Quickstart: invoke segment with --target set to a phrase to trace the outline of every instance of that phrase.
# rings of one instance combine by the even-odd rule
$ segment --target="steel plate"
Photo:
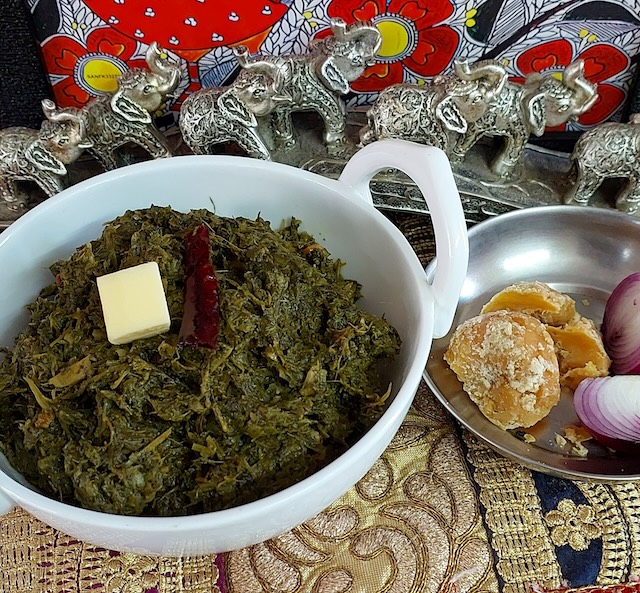
[[[556,443],[555,433],[562,435],[566,425],[578,422],[573,407],[571,390],[564,387],[560,402],[545,419],[525,431],[535,436],[535,443],[529,444],[522,440],[523,431],[503,431],[487,420],[464,392],[460,383],[443,358],[454,328],[464,321],[478,314],[483,306],[496,292],[517,281],[530,280],[542,281],[574,298],[579,312],[600,324],[608,296],[617,283],[632,272],[640,271],[640,220],[613,210],[589,207],[565,206],[545,206],[528,208],[507,213],[478,224],[469,231],[470,253],[469,267],[451,332],[446,337],[434,341],[425,376],[428,385],[450,413],[465,427],[496,451],[535,470],[567,478],[594,481],[620,481],[640,478],[640,457],[613,452],[592,441],[585,443],[590,452],[584,458],[571,453],[572,444],[562,447]]]

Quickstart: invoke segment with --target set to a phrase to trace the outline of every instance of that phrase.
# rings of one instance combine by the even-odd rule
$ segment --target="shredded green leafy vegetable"
[[[102,237],[79,248],[70,259],[52,265],[55,279],[30,306],[31,322],[0,361],[0,443],[11,464],[43,492],[64,502],[116,514],[172,516],[217,510],[252,501],[290,486],[336,458],[381,416],[390,388],[379,377],[379,362],[391,359],[400,349],[399,335],[387,321],[361,310],[356,303],[360,296],[359,283],[341,277],[341,265],[293,220],[274,232],[267,221],[219,217],[206,210],[179,213],[168,208],[154,207],[124,214],[105,227]],[[107,341],[95,277],[149,261],[158,261],[173,323],[168,333],[117,346]],[[183,306],[184,271],[182,261],[182,238],[201,222],[210,226],[212,260],[217,270],[220,304],[220,333],[215,350],[177,345]]]

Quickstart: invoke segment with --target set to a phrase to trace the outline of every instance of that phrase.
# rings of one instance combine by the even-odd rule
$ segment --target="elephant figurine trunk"
[[[255,72],[258,65],[272,64],[280,71],[278,96],[290,97],[288,101],[283,101],[275,108],[266,121],[260,123],[258,130],[260,136],[272,138],[282,148],[289,150],[296,144],[291,113],[306,111],[316,112],[322,119],[324,124],[323,139],[330,153],[338,154],[344,152],[348,143],[345,132],[346,124],[346,105],[342,97],[351,91],[350,83],[358,79],[373,62],[382,42],[382,35],[371,21],[363,21],[348,25],[341,19],[333,18],[331,22],[332,35],[315,41],[310,45],[308,53],[303,55],[292,54],[279,56],[265,55],[252,57],[245,53],[238,58],[244,72]]]
[[[360,130],[360,140],[362,144],[385,138],[396,138],[409,140],[434,146],[450,153],[453,143],[452,135],[465,135],[470,124],[483,117],[492,106],[494,101],[502,92],[507,80],[507,73],[503,66],[490,60],[470,64],[465,60],[455,60],[454,65],[454,75],[440,75],[429,85],[402,83],[390,86],[382,92],[367,113],[368,124]]]
[[[594,104],[598,97],[596,85],[587,80],[584,74],[584,63],[580,59],[566,67],[561,81],[550,74],[543,75],[536,73],[528,76],[524,84],[507,81],[504,85],[482,117],[469,124],[467,130],[457,141],[452,150],[452,157],[460,161],[475,143],[483,136],[498,136],[504,139],[503,145],[491,164],[491,170],[497,177],[506,177],[512,174],[523,155],[526,144],[531,134],[538,136],[542,135],[546,127],[558,126],[574,119],[585,112]],[[499,63],[495,62],[495,67],[502,67]]]
[[[213,154],[218,144],[231,141],[235,143],[252,157],[269,160],[271,155],[266,139],[259,134],[260,121],[269,116],[277,107],[290,103],[291,98],[282,88],[283,73],[276,63],[268,61],[258,61],[250,62],[248,49],[243,46],[234,47],[234,52],[242,69],[235,81],[227,87],[204,88],[194,92],[182,104],[178,123],[185,142],[195,154]]]
[[[153,116],[177,88],[180,80],[180,70],[178,64],[171,60],[157,43],[152,42],[146,52],[146,61],[148,69],[132,68],[120,76],[117,89],[112,93],[94,98],[84,109],[87,122],[87,134],[92,143],[90,152],[102,165],[105,170],[115,169],[123,163],[119,150],[130,142],[144,149],[152,158],[170,157],[172,153],[165,138],[156,127],[153,121]]]

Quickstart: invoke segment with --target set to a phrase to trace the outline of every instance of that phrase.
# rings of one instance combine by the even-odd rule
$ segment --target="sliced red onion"
[[[594,383],[594,379],[587,379],[581,383],[582,388],[576,400],[577,389],[574,395],[574,405],[579,418],[582,420],[583,416],[588,419],[588,422],[583,421],[586,427],[599,435],[608,435],[615,438],[627,439],[632,438],[633,434],[625,424],[613,424],[608,420],[611,415],[602,410],[601,398],[597,396],[598,382]],[[589,381],[587,385],[582,385],[585,381]]]
[[[640,271],[628,276],[618,284],[611,294],[606,304],[602,326],[602,331],[604,346],[612,361],[611,370],[612,374],[640,374]]]
[[[609,440],[623,441],[629,444],[640,444],[640,376],[619,375],[608,377],[592,378],[581,381],[574,393],[574,406],[578,417],[583,424],[593,435],[597,439],[602,441],[609,446],[613,446]]]

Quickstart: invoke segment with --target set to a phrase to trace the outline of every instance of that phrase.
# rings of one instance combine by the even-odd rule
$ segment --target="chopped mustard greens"
[[[51,269],[55,278],[29,307],[31,320],[11,350],[3,349],[0,358],[0,446],[12,465],[45,494],[75,505],[116,514],[173,516],[217,510],[259,499],[299,481],[336,458],[380,417],[390,392],[388,382],[379,374],[381,362],[392,360],[401,344],[397,333],[387,321],[361,310],[356,304],[361,294],[358,282],[341,277],[342,262],[335,260],[292,220],[274,232],[267,221],[219,217],[206,210],[179,213],[166,207],[128,212],[106,226],[101,238],[78,248],[69,260],[55,263]],[[116,347],[107,341],[95,277],[151,260],[159,263],[172,320],[169,332]],[[185,234],[203,222],[211,228],[212,260],[217,271],[221,313],[219,338],[215,350],[177,345],[183,307],[184,273],[181,242]]]

